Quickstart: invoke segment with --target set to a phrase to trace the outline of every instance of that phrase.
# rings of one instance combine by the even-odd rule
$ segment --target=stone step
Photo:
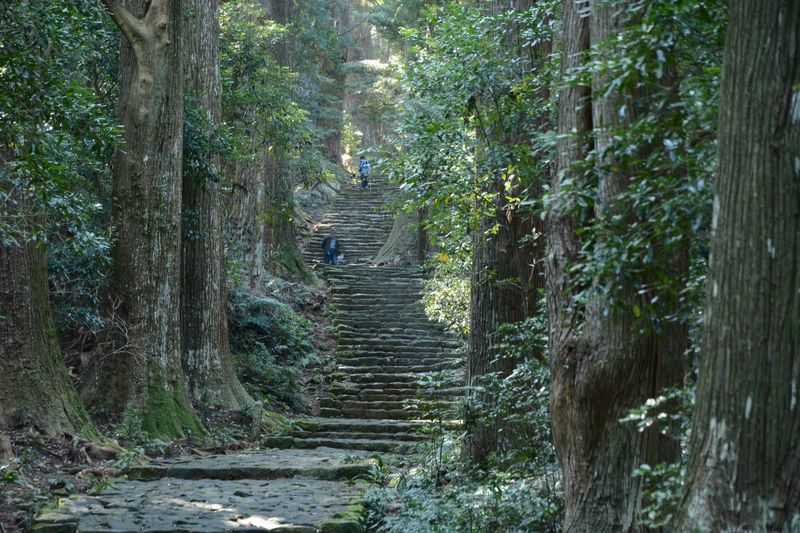
[[[451,346],[414,346],[400,338],[395,344],[389,339],[385,339],[383,344],[364,345],[354,341],[339,339],[337,345],[337,353],[345,357],[361,355],[376,357],[397,358],[406,358],[410,360],[421,357],[432,358],[437,358],[441,360],[452,358],[460,358],[456,348]]]
[[[379,440],[402,441],[420,441],[426,439],[425,435],[406,432],[407,433],[380,433],[362,432],[340,431],[289,431],[286,435],[300,439],[318,438],[322,439],[351,440]]]
[[[418,268],[386,267],[367,264],[383,245],[391,230],[393,218],[386,210],[367,205],[360,191],[347,189],[338,197],[325,217],[317,235],[310,236],[305,256],[316,263],[315,269],[326,281],[331,295],[329,317],[337,336],[336,369],[329,377],[329,397],[321,400],[320,415],[309,426],[290,432],[281,442],[271,441],[282,446],[312,447],[327,439],[338,439],[337,446],[350,447],[357,441],[384,442],[389,446],[410,442],[422,437],[401,438],[398,433],[411,434],[411,428],[420,423],[416,418],[433,417],[432,411],[444,410],[464,395],[463,358],[456,353],[464,344],[438,324],[428,320],[422,302],[422,271]],[[344,262],[335,266],[318,264],[321,253],[315,251],[330,226],[335,227],[342,242]],[[444,375],[440,390],[424,385],[431,375]]]
[[[426,365],[413,365],[409,364],[399,365],[381,365],[377,366],[349,365],[337,365],[337,372],[346,373],[353,376],[365,373],[372,374],[376,373],[395,374],[403,374],[408,372],[421,373],[432,373],[444,370],[456,369],[461,367],[461,361],[453,360],[455,361],[443,361],[438,363]]]
[[[424,412],[412,407],[405,409],[390,410],[359,408],[320,407],[320,415],[335,418],[339,417],[344,418],[363,418],[367,419],[376,418],[381,418],[389,420],[426,420],[428,421],[436,419],[435,414],[428,412]]]
[[[450,363],[463,363],[463,359],[456,357],[407,356],[409,355],[393,357],[375,356],[367,354],[355,354],[357,355],[337,356],[336,359],[337,363],[344,366],[374,366],[391,365],[396,366],[402,364],[406,364],[416,366],[429,364]]]
[[[421,375],[406,373],[358,373],[348,376],[348,381],[356,383],[379,383],[385,386],[399,384],[407,384],[411,383],[416,384],[422,382],[423,376]]]
[[[452,402],[442,398],[433,398],[415,401],[397,400],[372,401],[354,400],[340,400],[332,398],[321,399],[320,408],[336,408],[343,410],[373,409],[390,411],[395,410],[402,410],[410,408],[414,406],[425,406],[430,408],[439,407],[446,407],[452,404]]]
[[[400,290],[393,294],[388,293],[377,286],[372,294],[367,294],[354,296],[344,293],[334,293],[331,298],[331,303],[337,307],[355,305],[379,306],[384,305],[405,305],[415,307],[419,306],[423,308],[423,303],[418,295],[408,291]]]
[[[346,339],[337,338],[337,352],[343,354],[361,352],[377,356],[384,355],[390,356],[401,355],[410,355],[443,356],[456,351],[458,347],[449,345],[429,346],[414,346],[413,342],[399,337],[396,342],[392,342],[391,336],[382,340],[382,344],[362,344],[361,340],[344,338]]]
[[[335,328],[341,325],[350,326],[360,330],[365,330],[369,328],[375,328],[377,323],[382,328],[395,328],[424,329],[435,330],[436,327],[441,327],[427,320],[410,319],[406,320],[395,319],[391,319],[384,317],[368,317],[364,315],[356,317],[340,317],[335,315],[330,321]]]
[[[330,398],[338,400],[348,400],[369,401],[404,400],[434,398],[453,400],[463,397],[465,393],[464,388],[449,388],[438,390],[421,388],[407,388],[405,389],[397,389],[393,391],[384,391],[380,390],[370,391],[352,391],[348,389],[339,389],[343,392],[340,392],[329,389]]]
[[[409,273],[402,274],[385,271],[381,272],[375,267],[364,265],[360,265],[351,267],[347,269],[338,269],[330,272],[329,281],[334,290],[341,286],[348,288],[359,288],[364,287],[368,289],[372,287],[377,283],[389,286],[393,283],[397,285],[416,285],[418,289],[423,278],[418,275],[412,275]],[[354,272],[357,268],[361,272]]]
[[[402,337],[424,337],[444,334],[441,325],[433,322],[428,322],[428,326],[424,328],[409,328],[400,326],[382,325],[373,325],[362,327],[354,327],[347,324],[340,324],[335,329],[339,335],[383,335],[398,335]],[[446,339],[452,339],[452,334],[447,334]]]
[[[373,279],[404,280],[421,280],[423,278],[420,272],[406,269],[397,269],[384,267],[370,266],[361,266],[346,270],[340,271],[336,277],[338,279],[351,281],[355,283],[366,283]]]
[[[417,421],[403,421],[376,419],[356,419],[308,417],[295,420],[292,422],[304,431],[342,431],[367,432],[372,434],[413,433],[421,431],[429,423]]]
[[[36,519],[31,530],[52,532],[177,533],[248,532],[269,530],[276,532],[311,533],[322,531],[338,531],[359,532],[364,531],[353,508],[363,493],[363,487],[355,483],[302,477],[271,480],[233,480],[185,479],[178,482],[116,481],[99,495],[86,494],[61,500],[58,507],[44,510]]]
[[[362,320],[366,318],[374,318],[388,319],[394,322],[409,323],[425,323],[430,322],[422,310],[409,310],[403,311],[374,309],[372,310],[335,310],[336,318],[341,321],[350,320]]]
[[[337,304],[354,304],[378,302],[413,303],[422,302],[422,294],[418,291],[412,291],[406,288],[391,290],[378,286],[373,286],[371,292],[355,293],[351,291],[342,291],[332,293],[331,302]]]
[[[350,450],[355,450],[381,452],[401,452],[409,448],[409,441],[366,439],[334,438],[298,438],[290,436],[284,436],[280,437],[268,437],[262,440],[262,446],[267,448],[290,449],[309,449],[323,447]]]
[[[223,455],[189,456],[152,461],[145,464],[131,466],[126,472],[127,477],[132,480],[149,481],[166,478],[179,479],[252,480],[270,480],[300,476],[331,480],[353,479],[370,471],[373,461],[366,456],[355,462],[344,454],[331,449],[320,449],[299,454],[275,451],[242,452]]]
[[[342,313],[368,313],[393,314],[399,316],[408,316],[423,317],[427,318],[423,307],[419,302],[405,303],[376,302],[375,304],[333,304],[336,311]]]
[[[409,389],[417,390],[421,387],[427,386],[422,380],[417,380],[412,382],[402,381],[390,381],[374,383],[367,383],[351,381],[344,379],[333,379],[330,384],[331,390],[352,390],[356,388],[370,389],[379,388],[392,395],[396,391],[401,391]],[[464,385],[464,380],[449,380],[442,386],[453,387],[460,387]]]
[[[441,346],[453,349],[460,347],[463,343],[455,338],[449,338],[443,335],[439,332],[432,330],[421,333],[412,334],[400,332],[377,332],[367,333],[356,330],[343,331],[339,330],[337,333],[337,339],[341,342],[347,341],[359,344],[382,344],[387,341],[404,343],[405,345],[409,345],[415,342],[434,343],[433,346]]]
[[[430,348],[439,350],[456,349],[459,345],[458,341],[426,336],[391,335],[380,337],[349,336],[340,334],[337,339],[340,346],[374,347],[379,349],[385,347],[395,347],[398,342],[402,348]]]
[[[415,278],[379,277],[375,276],[367,281],[357,283],[347,278],[339,277],[338,269],[329,268],[328,279],[331,289],[334,295],[341,291],[354,292],[362,292],[374,294],[378,290],[401,290],[418,292],[420,289],[420,280]],[[363,275],[368,278],[372,273],[368,273]],[[357,268],[355,265],[348,268]]]

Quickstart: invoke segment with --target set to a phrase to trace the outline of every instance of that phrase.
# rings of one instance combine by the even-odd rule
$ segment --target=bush
[[[412,472],[390,477],[388,486],[374,487],[366,493],[368,523],[372,530],[390,533],[439,532],[491,532],[556,531],[560,529],[562,502],[555,481],[558,477],[558,469],[553,465],[544,476],[540,471],[523,473],[519,470],[494,471],[481,477],[463,469],[459,449],[461,434],[451,432],[446,442],[443,463],[433,454],[426,456],[422,465]]]
[[[314,349],[311,323],[288,305],[272,297],[233,291],[229,297],[230,308],[229,319],[230,344],[239,377],[248,392],[256,399],[264,398],[270,405],[295,409],[301,407],[301,390],[298,378],[300,369],[305,362],[317,360],[313,355]]]

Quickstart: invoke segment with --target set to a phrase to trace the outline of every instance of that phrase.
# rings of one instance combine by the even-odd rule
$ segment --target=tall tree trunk
[[[630,410],[667,387],[678,385],[682,377],[682,356],[687,343],[686,326],[668,322],[661,334],[639,332],[631,309],[638,301],[632,291],[615,296],[626,303],[625,310],[615,310],[604,296],[594,293],[584,309],[579,309],[573,298],[567,268],[575,259],[582,243],[576,232],[581,225],[571,214],[571,206],[553,203],[548,214],[549,247],[547,276],[552,379],[551,388],[551,411],[554,439],[564,478],[566,506],[564,531],[629,531],[638,529],[642,492],[641,479],[631,476],[638,465],[674,462],[680,453],[677,444],[653,428],[642,432],[632,425],[622,425],[619,421]],[[588,87],[567,87],[560,94],[557,161],[552,190],[557,195],[566,180],[575,179],[573,164],[580,161],[587,148],[581,145],[580,136],[594,129],[595,151],[604,158],[603,165],[613,167],[605,151],[610,145],[613,129],[622,125],[618,110],[621,100],[615,95],[590,100]],[[572,0],[564,0],[564,43],[562,66],[564,74],[581,65],[588,47],[605,41],[618,33],[622,21],[613,16],[620,8],[595,7],[588,18],[578,12],[583,7]],[[629,187],[631,178],[623,173],[612,173],[602,179],[598,187],[597,217],[620,211],[619,195]],[[670,266],[678,276],[686,271],[686,258],[679,252]],[[592,88],[600,95],[608,80],[595,77]]]
[[[323,98],[329,101],[330,109],[328,113],[319,120],[319,127],[327,132],[323,142],[328,160],[338,166],[342,166],[342,132],[344,124],[342,116],[345,99],[345,81],[346,75],[343,64],[348,61],[349,49],[341,47],[338,60],[328,59],[324,61],[321,67],[324,74],[329,81],[325,86],[321,87]],[[350,0],[328,0],[328,5],[330,12],[330,25],[333,32],[338,28],[345,28],[350,26]]]
[[[542,265],[544,239],[535,239],[545,231],[538,217],[520,210],[509,204],[507,197],[517,195],[541,198],[541,184],[531,185],[527,191],[509,192],[500,176],[494,176],[488,192],[495,197],[492,215],[482,215],[473,237],[470,322],[467,359],[467,393],[468,405],[480,406],[492,402],[482,390],[482,384],[491,373],[501,377],[509,376],[520,361],[511,357],[500,357],[496,350],[498,328],[502,325],[520,322],[531,316],[538,307],[538,289],[542,287]],[[490,454],[508,450],[516,431],[501,420],[486,422],[469,409],[465,417],[465,435],[463,455],[468,461],[481,465],[485,464]],[[489,139],[486,130],[480,133],[487,147],[494,143],[504,143],[509,149],[518,144],[526,144],[525,132],[515,135],[505,134],[503,139]],[[508,5],[490,1],[485,9],[496,15],[508,9]],[[529,6],[526,0],[518,0],[512,3],[512,8],[524,9]],[[550,49],[550,43],[546,42],[537,51],[546,57]],[[539,118],[534,127],[545,129],[546,119]],[[507,37],[510,43],[520,37],[515,31]],[[534,69],[541,67],[538,63],[529,66]]]
[[[304,263],[297,244],[297,235],[295,222],[294,177],[291,173],[285,154],[278,152],[265,151],[265,170],[263,174],[265,201],[262,219],[266,221],[266,260],[271,271],[281,275],[289,275],[308,279],[313,276]],[[267,13],[277,23],[288,26],[297,21],[297,5],[289,0],[272,0],[261,4],[268,4]],[[294,71],[298,46],[290,32],[278,49],[276,61],[282,66]]]
[[[714,220],[703,349],[687,475],[687,488],[677,529],[711,531],[799,531],[800,527],[800,411],[798,388],[800,377],[800,135],[800,4],[792,0],[733,0],[730,5],[730,18],[722,77],[718,142],[719,173],[716,184]]]
[[[215,174],[220,172],[219,155],[212,157],[209,175],[194,175],[184,172],[182,188],[183,212],[181,282],[182,340],[182,360],[190,397],[194,400],[236,409],[252,401],[235,374],[229,349],[226,311],[227,305],[227,292],[224,262],[220,196]],[[221,122],[221,88],[219,68],[219,0],[193,0],[191,12],[187,15],[184,28],[185,86],[193,103],[199,106],[207,117],[209,125],[218,128]]]
[[[41,242],[13,244],[4,239],[0,244],[0,376],[0,428],[7,429],[22,426],[31,426],[48,435],[83,433],[90,436],[96,436],[96,430],[87,415],[70,379],[60,353],[50,307],[45,249]],[[7,194],[0,203],[0,213],[9,220],[24,218],[27,201],[19,187],[7,186],[0,180],[0,190]]]
[[[181,368],[180,287],[181,184],[183,104],[182,27],[186,14],[183,0],[127,0],[126,7],[114,0],[104,0],[123,35],[120,62],[120,113],[125,130],[125,145],[117,151],[114,162],[114,191],[113,222],[118,234],[114,249],[113,295],[118,311],[128,328],[117,354],[101,359],[95,366],[86,394],[94,404],[107,406],[118,411],[128,410],[141,416],[143,428],[151,434],[172,437],[202,430],[188,400]],[[141,18],[132,15],[145,11]]]
[[[504,201],[504,194],[499,192],[493,217],[484,216],[474,236],[471,282],[471,300],[467,368],[468,397],[471,403],[484,404],[489,400],[481,390],[481,386],[487,375],[496,373],[503,377],[509,375],[519,362],[515,357],[499,357],[495,348],[498,326],[523,321],[536,309],[536,275],[533,267],[541,259],[536,248],[519,243],[522,238],[535,231],[530,217],[516,213],[509,214]],[[500,429],[505,425],[502,420],[487,423],[468,411],[465,421],[466,435],[463,450],[464,458],[476,464],[485,464],[491,453],[507,451],[509,438],[501,439]],[[512,432],[507,428],[503,433],[510,437]],[[493,228],[499,224],[499,230],[495,233]]]
[[[227,239],[228,254],[236,258],[241,265],[234,277],[242,288],[252,291],[262,291],[266,272],[266,259],[268,239],[268,230],[263,218],[267,208],[265,179],[263,179],[268,155],[262,147],[262,140],[256,130],[248,133],[250,140],[250,150],[259,155],[254,162],[234,162],[227,169],[235,183],[226,208]]]

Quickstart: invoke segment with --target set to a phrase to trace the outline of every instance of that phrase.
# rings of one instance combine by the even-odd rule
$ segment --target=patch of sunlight
[[[233,512],[236,510],[217,503],[212,503],[200,501],[190,501],[180,498],[172,498],[168,499],[165,499],[160,502],[160,505],[169,504],[175,505],[181,507],[192,507],[205,510],[217,512],[224,511]]]
[[[360,61],[361,64],[368,68],[380,71],[388,67],[388,64],[382,62],[382,61],[375,59],[366,59]]]
[[[280,528],[283,528],[290,524],[282,517],[265,517],[254,515],[247,518],[239,519],[229,525],[259,528],[268,530]]]

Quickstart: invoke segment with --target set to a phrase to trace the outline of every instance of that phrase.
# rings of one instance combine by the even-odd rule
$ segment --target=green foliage
[[[6,483],[13,483],[17,481],[20,477],[17,469],[12,466],[8,465],[0,465],[0,473],[2,473],[0,480]]]
[[[423,462],[420,469],[413,472],[390,476],[388,486],[374,487],[367,492],[366,501],[367,514],[370,527],[381,532],[436,533],[546,531],[558,531],[561,512],[561,504],[552,485],[557,475],[555,468],[547,477],[521,475],[517,472],[495,470],[477,479],[471,473],[463,471],[459,454],[460,435],[454,434],[448,439],[443,463],[437,463],[438,477],[431,475],[430,456]],[[392,513],[387,512],[391,505],[394,509]]]
[[[673,388],[665,390],[658,397],[649,399],[642,405],[629,411],[628,415],[620,421],[624,423],[635,423],[640,432],[654,426],[662,434],[676,439],[684,450],[678,463],[662,463],[655,465],[641,464],[632,474],[643,479],[643,498],[640,522],[643,526],[655,529],[669,526],[679,508],[683,492],[686,467],[686,453],[691,427],[691,417],[695,401],[695,389],[692,385],[685,388]]]
[[[313,362],[314,346],[312,340],[311,323],[285,304],[274,298],[233,291],[230,295],[229,327],[231,346],[240,380],[251,395],[257,399],[263,398],[273,406],[278,405],[294,409],[301,408],[301,394],[298,378],[301,365]]]
[[[470,291],[470,266],[463,256],[452,257],[441,252],[433,262],[434,273],[430,278],[424,281],[424,291],[423,299],[426,315],[431,319],[445,324],[447,328],[462,337],[466,337],[469,329]]]
[[[90,231],[97,204],[91,193],[96,176],[105,173],[104,164],[113,149],[117,132],[103,105],[87,86],[88,80],[81,67],[92,57],[93,34],[105,27],[102,21],[106,16],[97,3],[86,0],[66,5],[49,2],[15,2],[0,8],[0,81],[4,89],[0,92],[0,149],[3,161],[0,171],[0,202],[12,204],[14,216],[0,218],[0,238],[7,243],[22,240],[42,241],[53,238],[67,240],[85,231]]]
[[[245,0],[222,3],[220,10],[220,67],[223,95],[223,113],[232,133],[235,154],[240,160],[248,161],[257,154],[256,147],[265,147],[279,160],[286,164],[286,168],[295,179],[306,184],[312,184],[324,180],[326,174],[321,156],[316,146],[323,134],[313,125],[316,116],[306,103],[298,101],[296,96],[302,92],[298,75],[278,61],[278,56],[286,53],[285,42],[299,38],[288,27],[266,19],[261,6]],[[264,164],[260,161],[249,161],[253,164]]]
[[[221,127],[213,122],[196,96],[187,92],[184,96],[183,158],[183,177],[201,184],[207,181],[219,182],[222,178],[219,167],[215,162],[216,158],[227,155],[232,155],[231,134],[226,127]]]
[[[57,325],[61,331],[97,330],[102,324],[97,308],[109,265],[111,236],[105,226],[106,218],[101,200],[109,177],[108,166],[119,132],[112,119],[116,87],[116,44],[110,49],[99,48],[114,42],[117,34],[99,3],[87,0],[67,4],[48,2],[13,2],[0,8],[0,131],[0,205],[4,214],[0,219],[0,239],[5,245],[27,241],[48,244],[49,281],[56,308]]]
[[[429,207],[427,224],[432,235],[459,246],[453,236],[470,236],[481,214],[495,215],[490,209],[499,194],[505,210],[529,209],[535,205],[536,190],[548,164],[552,140],[539,133],[539,127],[552,112],[548,89],[559,63],[548,55],[546,43],[552,40],[554,2],[542,2],[527,10],[488,15],[482,7],[456,1],[443,8],[431,8],[424,28],[404,30],[411,56],[404,81],[406,95],[400,102],[403,121],[398,132],[398,142],[402,148],[391,160],[391,174],[409,194],[408,208]]]
[[[568,75],[568,83],[588,84],[591,77],[605,80],[599,99],[614,98],[622,125],[610,132],[612,142],[602,154],[594,150],[578,167],[580,179],[564,185],[560,203],[573,206],[582,223],[583,246],[578,260],[572,267],[574,285],[578,287],[577,301],[583,303],[595,293],[601,293],[609,303],[610,311],[632,310],[642,331],[660,331],[665,321],[689,322],[696,319],[704,288],[695,278],[704,276],[705,264],[701,251],[707,241],[711,210],[711,186],[716,163],[715,140],[719,77],[725,15],[725,2],[641,0],[633,2],[611,3],[614,10],[627,6],[628,25],[614,39],[593,49],[586,67]],[[611,206],[598,204],[597,190],[606,176],[620,173],[628,177],[627,185]],[[677,271],[674,265],[687,250],[692,250],[692,281]]]
[[[494,532],[538,531],[559,531],[563,504],[558,480],[559,472],[550,433],[549,410],[549,367],[546,361],[530,357],[530,353],[541,353],[546,343],[544,314],[524,322],[500,327],[496,344],[497,357],[512,357],[522,361],[508,377],[489,375],[479,384],[487,401],[469,406],[477,417],[487,422],[503,421],[502,452],[494,455],[490,466],[485,473],[464,466],[459,448],[464,435],[441,423],[442,416],[433,418],[441,421],[428,431],[433,438],[420,444],[422,463],[411,472],[390,476],[388,482],[368,492],[367,506],[370,525],[379,531]],[[388,514],[389,505],[401,504],[400,509]]]

